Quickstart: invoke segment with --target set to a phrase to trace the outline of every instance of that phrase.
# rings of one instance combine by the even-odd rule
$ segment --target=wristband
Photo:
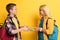
[[[40,28],[40,31],[42,31],[42,28]]]

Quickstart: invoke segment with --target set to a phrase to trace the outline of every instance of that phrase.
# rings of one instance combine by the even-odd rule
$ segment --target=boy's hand
[[[29,28],[27,26],[23,26],[21,29],[25,31],[27,31]]]

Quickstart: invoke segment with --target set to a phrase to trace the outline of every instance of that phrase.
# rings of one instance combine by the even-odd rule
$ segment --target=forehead
[[[16,6],[13,6],[13,8],[16,8]]]

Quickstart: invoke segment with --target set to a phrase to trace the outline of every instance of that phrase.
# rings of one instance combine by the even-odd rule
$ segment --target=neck
[[[11,15],[9,16],[14,17],[14,14],[12,13],[9,14]]]
[[[44,16],[40,16],[43,18],[44,18]]]
[[[47,18],[47,16],[41,16],[41,18]]]

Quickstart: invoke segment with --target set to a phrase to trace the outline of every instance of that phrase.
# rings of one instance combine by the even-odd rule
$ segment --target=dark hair
[[[17,5],[13,3],[9,3],[8,5],[7,3],[6,9],[9,14],[11,12],[8,10],[13,9],[11,8]]]

